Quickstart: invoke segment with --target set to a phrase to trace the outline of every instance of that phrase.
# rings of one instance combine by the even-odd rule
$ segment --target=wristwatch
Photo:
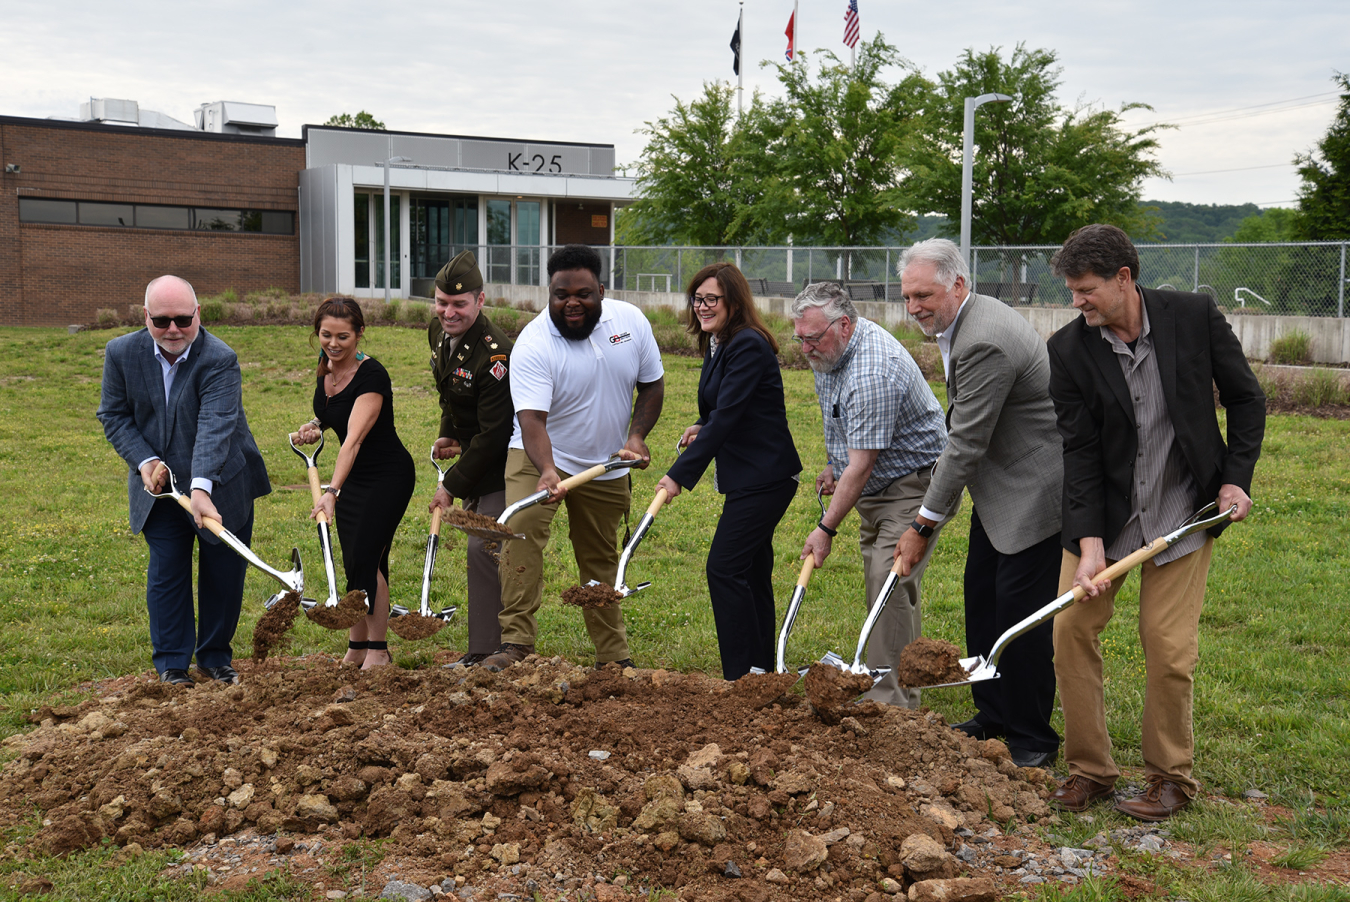
[[[926,539],[930,538],[935,533],[935,527],[922,524],[916,519],[910,525],[920,536]]]
[[[340,489],[330,485],[324,486],[324,492],[333,495],[335,499],[340,498]]]

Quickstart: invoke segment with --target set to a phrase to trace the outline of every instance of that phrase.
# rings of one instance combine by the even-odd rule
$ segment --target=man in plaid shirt
[[[794,336],[813,370],[823,419],[828,463],[816,479],[817,490],[832,497],[828,508],[805,542],[801,557],[813,554],[818,567],[824,563],[840,524],[856,506],[860,519],[860,544],[865,570],[866,603],[870,607],[891,570],[895,545],[918,515],[934,466],[947,440],[943,410],[910,354],[887,330],[859,316],[843,288],[826,281],[808,286],[793,302]],[[896,667],[902,648],[921,635],[920,591],[922,576],[936,543],[940,525],[930,531],[927,553],[900,581],[871,636],[866,658],[869,668]],[[876,701],[918,708],[920,692],[899,687],[893,670],[866,695]]]

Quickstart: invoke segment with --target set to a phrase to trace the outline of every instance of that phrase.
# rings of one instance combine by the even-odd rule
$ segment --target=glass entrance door
[[[537,200],[513,200],[495,198],[487,200],[487,264],[485,275],[487,281],[511,284],[541,284],[541,217],[542,203]]]

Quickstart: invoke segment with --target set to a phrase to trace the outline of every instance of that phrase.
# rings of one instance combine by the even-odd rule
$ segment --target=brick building
[[[147,281],[166,272],[186,277],[202,295],[266,289],[382,296],[385,289],[384,195],[387,160],[403,158],[389,166],[390,290],[392,297],[429,296],[438,268],[462,247],[475,249],[489,283],[547,284],[543,264],[550,246],[563,243],[612,244],[614,208],[632,199],[633,181],[613,176],[613,145],[543,142],[305,126],[301,140],[267,136],[275,127],[229,126],[235,133],[208,131],[214,112],[270,111],[271,107],[218,103],[198,111],[198,128],[141,109],[129,101],[91,101],[85,109],[128,108],[131,114],[90,121],[0,117],[0,325],[61,325],[92,322],[100,308],[125,309],[141,302]]]

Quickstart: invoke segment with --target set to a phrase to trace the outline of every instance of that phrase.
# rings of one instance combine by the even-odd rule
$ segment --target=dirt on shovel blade
[[[969,673],[959,664],[960,650],[951,643],[926,637],[921,637],[903,648],[897,670],[897,680],[900,686],[915,688],[964,681],[969,678]]]
[[[294,591],[283,594],[276,602],[258,621],[253,632],[253,660],[260,665],[273,650],[283,650],[289,646],[290,637],[286,634],[292,627],[301,607],[301,596]]]
[[[508,526],[498,522],[493,518],[472,511],[468,511],[455,507],[444,514],[444,521],[455,527],[470,527],[476,529],[487,530],[501,535],[505,537],[510,537],[514,534],[512,529]]]
[[[829,664],[817,662],[811,665],[804,682],[806,696],[821,718],[828,723],[838,723],[841,709],[873,687],[873,679],[865,674],[854,674]]]
[[[368,612],[365,593],[359,590],[354,590],[345,594],[336,606],[317,605],[305,612],[311,621],[327,629],[338,630],[349,629],[360,621]]]
[[[413,641],[428,638],[436,633],[445,625],[445,621],[433,616],[425,616],[417,612],[413,612],[396,618],[391,618],[388,623],[388,629],[403,640]]]
[[[562,593],[562,603],[583,608],[600,608],[607,607],[620,601],[624,596],[608,584],[601,584],[582,586],[574,586],[567,589]]]

